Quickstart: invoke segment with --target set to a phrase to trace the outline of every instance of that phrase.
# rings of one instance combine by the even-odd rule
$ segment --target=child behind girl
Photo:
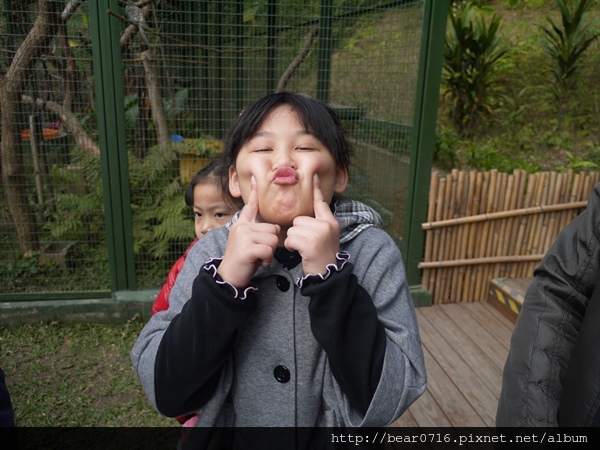
[[[193,209],[194,217],[194,225],[196,237],[185,252],[175,263],[170,270],[166,281],[154,302],[152,308],[152,314],[168,309],[169,303],[169,295],[177,277],[183,266],[189,251],[197,241],[212,229],[225,226],[232,217],[234,213],[243,207],[241,199],[232,197],[223,187],[223,177],[227,180],[227,167],[214,160],[204,168],[197,172],[188,185],[185,192],[185,204]]]
[[[389,235],[380,229],[380,216],[365,204],[340,198],[347,185],[351,148],[335,112],[324,103],[305,96],[283,92],[269,95],[253,103],[237,117],[225,140],[224,161],[229,167],[229,188],[234,197],[243,197],[245,205],[226,228],[215,229],[191,249],[170,297],[171,306],[165,313],[153,316],[140,335],[131,352],[132,363],[151,403],[164,415],[175,416],[201,410],[196,427],[385,427],[394,421],[425,391],[426,375],[417,322],[399,250]],[[209,442],[220,445],[249,445],[242,431],[206,434],[207,439],[223,439],[229,442]]]

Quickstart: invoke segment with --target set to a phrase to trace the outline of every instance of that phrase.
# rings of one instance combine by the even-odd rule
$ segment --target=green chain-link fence
[[[107,297],[119,289],[160,289],[169,269],[194,238],[192,215],[183,202],[184,187],[205,159],[217,158],[229,124],[245,105],[271,91],[287,90],[317,97],[332,105],[342,117],[357,149],[348,195],[377,208],[384,220],[385,228],[400,245],[405,232],[409,179],[423,38],[425,1],[360,0],[214,1],[180,0],[115,1],[36,1],[0,0],[0,46],[2,183],[0,201],[0,295],[8,299],[33,299],[54,293],[55,298]]]

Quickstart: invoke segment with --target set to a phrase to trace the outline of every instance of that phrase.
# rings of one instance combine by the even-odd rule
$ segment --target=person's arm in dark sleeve
[[[600,184],[591,193],[586,210],[562,230],[534,272],[534,278],[527,291],[512,335],[510,347],[503,373],[503,380],[495,424],[500,427],[513,426],[558,426],[557,414],[562,391],[562,379],[571,356],[588,302],[600,277]]]
[[[351,403],[364,415],[367,411],[379,382],[382,370],[386,346],[386,334],[383,326],[378,319],[376,309],[368,292],[358,284],[358,280],[352,272],[352,264],[346,263],[340,271],[333,270],[325,280],[318,276],[310,276],[303,279],[301,291],[303,295],[310,297],[309,310],[313,335],[327,354],[332,372],[340,387]]]
[[[183,306],[180,314],[174,317],[163,336],[158,349],[155,365],[155,397],[158,410],[166,416],[177,416],[198,410],[209,400],[218,384],[223,366],[233,347],[238,329],[256,308],[256,297],[248,290],[241,294],[243,298],[236,298],[238,293],[233,294],[232,286],[221,281],[214,267],[214,273],[202,269],[193,283],[191,299]]]

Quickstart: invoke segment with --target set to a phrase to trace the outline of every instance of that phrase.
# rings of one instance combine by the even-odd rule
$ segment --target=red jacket
[[[188,253],[192,246],[197,242],[198,238],[196,238],[190,245],[183,254],[174,264],[169,272],[167,279],[161,290],[155,300],[152,307],[152,315],[153,315],[160,311],[168,309],[169,305],[169,295],[171,290],[175,283],[177,277],[180,272],[181,271]],[[186,416],[179,416],[175,419],[182,424],[183,424],[194,415],[188,415]]]
[[[179,273],[181,271],[188,253],[192,246],[197,242],[198,238],[196,238],[190,245],[185,252],[174,264],[169,272],[167,279],[161,290],[155,300],[152,307],[152,315],[153,315],[160,311],[168,309],[169,305],[169,295]]]

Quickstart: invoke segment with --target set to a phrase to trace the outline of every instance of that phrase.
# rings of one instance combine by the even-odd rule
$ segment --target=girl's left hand
[[[320,186],[319,176],[315,174],[313,178],[313,197],[315,217],[305,216],[299,216],[294,219],[293,224],[287,231],[287,237],[284,243],[286,249],[299,252],[302,258],[303,271],[305,275],[325,274],[327,270],[326,265],[337,263],[336,256],[339,251],[340,228],[339,223],[331,211],[329,205],[324,199]]]

